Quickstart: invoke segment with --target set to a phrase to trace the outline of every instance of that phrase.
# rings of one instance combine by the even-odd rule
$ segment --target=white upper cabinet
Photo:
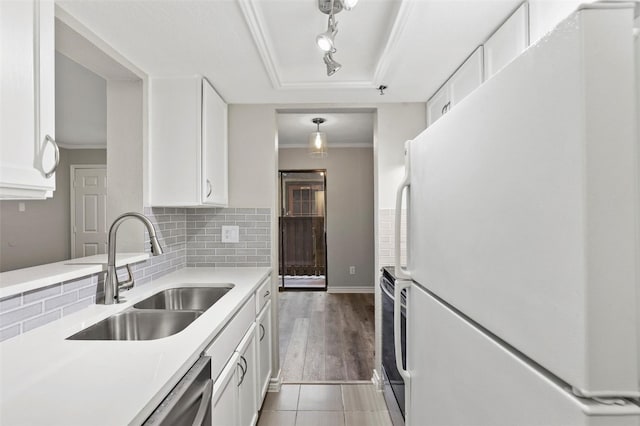
[[[523,3],[496,31],[484,44],[485,54],[484,66],[485,72],[485,79],[488,79],[519,55],[529,46],[529,22],[528,3]]]
[[[481,45],[474,51],[438,91],[431,97],[427,103],[427,125],[429,126],[439,118],[450,110],[465,97],[482,84],[483,80],[483,49]]]
[[[227,105],[207,81],[203,79],[203,117],[202,130],[203,134],[202,157],[203,176],[204,182],[202,196],[203,203],[225,206],[228,204],[228,158],[227,143],[228,139],[227,130],[228,119],[227,114]]]
[[[150,86],[150,203],[155,206],[199,206],[203,205],[226,206],[228,202],[227,161],[227,106],[206,79],[199,76],[182,78],[152,78]]]
[[[435,122],[439,118],[446,113],[450,106],[448,82],[447,82],[428,100],[427,105],[427,126],[429,126]]]
[[[453,75],[449,80],[449,97],[452,105],[458,104],[463,99],[470,94],[481,85],[484,80],[483,47],[481,46],[474,51]]]
[[[55,143],[55,100],[54,1],[0,1],[0,171],[0,199],[43,199],[51,196],[55,188],[55,170],[59,157],[58,149]]]

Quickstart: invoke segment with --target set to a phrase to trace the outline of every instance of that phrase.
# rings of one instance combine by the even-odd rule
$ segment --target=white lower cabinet
[[[239,355],[238,368],[238,411],[239,409],[238,422],[238,426],[251,426],[256,424],[258,415],[257,394],[256,390],[257,378],[256,348],[255,341],[255,331],[256,327],[253,323],[237,350]]]
[[[271,311],[271,301],[268,301],[257,318],[256,322],[257,324],[256,337],[258,365],[258,378],[257,395],[258,401],[262,401],[265,396],[268,389],[272,370],[271,364],[272,344]]]
[[[233,318],[216,337],[204,353],[211,358],[212,377],[214,381],[212,400],[212,425],[217,426],[252,426],[257,423],[258,413],[267,390],[271,374],[271,340],[272,336],[271,321],[271,301],[267,298],[263,306],[257,303],[256,294],[253,294],[238,311]],[[267,291],[263,282],[256,293],[261,295]],[[256,307],[261,307],[260,313],[256,316]],[[270,284],[270,279],[266,279],[266,283]]]
[[[212,403],[212,425],[217,426],[252,426],[256,424],[258,415],[258,407],[256,387],[257,373],[255,334],[256,327],[255,323],[251,323],[250,327],[235,350],[220,374],[215,380],[213,388]],[[217,354],[207,351],[207,355],[214,356]]]
[[[214,383],[212,401],[212,425],[229,426],[238,425],[238,400],[237,381],[238,361],[241,357],[235,351],[220,375]]]

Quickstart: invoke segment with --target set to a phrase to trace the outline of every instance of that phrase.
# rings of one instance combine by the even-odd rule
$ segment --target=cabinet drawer
[[[239,310],[236,315],[218,335],[210,346],[206,349],[205,354],[211,357],[211,376],[214,380],[219,376],[228,360],[255,319],[255,314],[254,310],[255,306],[254,295],[252,295],[248,301]]]
[[[271,293],[271,280],[269,276],[265,281],[261,284],[256,292],[256,308],[255,315],[258,315],[269,299],[270,301]]]

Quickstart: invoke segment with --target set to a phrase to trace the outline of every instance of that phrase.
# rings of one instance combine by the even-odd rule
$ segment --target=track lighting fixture
[[[327,75],[331,76],[341,68],[341,64],[334,60],[332,54],[337,52],[335,45],[335,37],[337,33],[337,23],[335,20],[335,15],[344,9],[351,10],[357,4],[358,0],[318,0],[318,7],[321,12],[329,15],[327,30],[316,37],[316,43],[321,50],[325,53],[323,59],[327,67]]]
[[[342,65],[333,59],[332,54],[332,52],[326,52],[323,59],[327,67],[327,76],[331,76],[340,69]]]
[[[328,28],[326,31],[320,34],[316,38],[316,42],[318,46],[322,51],[327,52],[335,52],[336,50],[334,46],[334,40],[337,33],[337,23],[333,22],[333,15],[330,15],[329,19]]]

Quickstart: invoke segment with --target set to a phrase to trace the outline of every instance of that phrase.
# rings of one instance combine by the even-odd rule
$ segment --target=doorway
[[[279,277],[281,290],[315,290],[326,291],[327,287],[326,212],[326,170],[279,170],[280,209],[279,228],[279,248],[280,254]]]
[[[71,258],[77,258],[106,253],[107,245],[107,170],[105,165],[71,165],[71,179],[70,183],[71,205]]]

